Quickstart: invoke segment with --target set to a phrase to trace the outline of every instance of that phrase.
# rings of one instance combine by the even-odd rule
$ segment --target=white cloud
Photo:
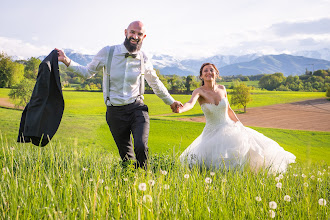
[[[18,57],[20,59],[25,59],[29,58],[33,56],[37,57],[41,55],[45,55],[51,52],[54,48],[51,48],[47,46],[37,46],[27,42],[25,42],[21,40],[11,38],[1,37],[0,35],[0,51],[4,52],[9,55]]]

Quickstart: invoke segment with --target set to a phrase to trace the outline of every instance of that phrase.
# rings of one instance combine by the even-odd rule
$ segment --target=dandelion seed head
[[[210,175],[213,176],[215,175],[215,172],[210,172]]]
[[[145,191],[146,191],[146,187],[147,189],[146,184],[147,183],[140,183],[138,187],[140,189],[138,190]]]
[[[281,189],[282,187],[282,183],[278,182],[276,185],[277,188]]]
[[[143,202],[146,203],[148,202],[152,202],[152,198],[151,195],[144,195],[143,198]]]
[[[279,177],[275,177],[275,181],[278,182],[280,181],[280,178]]]
[[[212,183],[212,179],[208,177],[205,178],[205,183],[209,183],[207,184]]]
[[[127,182],[128,180],[128,178],[123,178],[123,181]]]
[[[309,186],[307,182],[305,182],[304,185],[306,187],[308,187]]]
[[[167,184],[165,184],[164,187],[165,190],[167,190],[171,187]]]
[[[222,178],[222,182],[225,183],[228,181],[224,178],[223,180]]]
[[[260,198],[262,197],[258,196],[254,198],[256,199],[255,200],[259,202],[263,200]]]
[[[269,217],[271,218],[275,218],[276,215],[274,211],[273,210],[269,210]]]
[[[188,179],[190,177],[189,174],[185,174],[184,177],[186,179]]]
[[[103,184],[101,183],[104,183],[104,181],[105,180],[101,179],[100,178],[99,183]]]
[[[91,178],[88,180],[91,182],[93,182],[93,179]]]
[[[283,174],[280,174],[278,177],[281,179],[285,178],[284,177]]]
[[[271,201],[270,203],[269,201],[269,207],[272,209],[276,209],[277,207],[277,203],[275,201]]]
[[[106,189],[104,190],[109,190],[109,187],[107,186],[103,187]]]
[[[304,174],[302,174],[302,177],[304,178],[308,177]]]
[[[321,178],[317,178],[318,183],[319,182],[322,182],[322,179]]]
[[[289,202],[291,201],[291,197],[289,195],[285,195],[284,197],[284,201]]]
[[[297,174],[293,174],[294,177],[297,177],[299,175]]]
[[[148,183],[150,186],[154,186],[155,185],[155,181],[153,180],[149,180]]]
[[[83,171],[88,171],[88,168],[83,168]]]
[[[315,178],[315,176],[313,175],[310,177],[313,181]]]
[[[161,174],[166,175],[167,175],[167,171],[163,170],[161,170]]]
[[[12,150],[12,151],[16,149],[13,147],[11,147],[10,150]]]
[[[325,206],[327,202],[326,201],[326,200],[322,198],[318,200],[319,205],[324,206]]]

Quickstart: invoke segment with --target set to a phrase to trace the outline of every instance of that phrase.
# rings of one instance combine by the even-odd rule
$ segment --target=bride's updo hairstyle
[[[200,78],[202,81],[202,86],[204,85],[204,81],[205,80],[201,79],[203,69],[206,65],[210,65],[215,69],[218,76],[219,78],[219,71],[215,65],[211,63],[206,63],[202,64],[202,65],[200,69]]]

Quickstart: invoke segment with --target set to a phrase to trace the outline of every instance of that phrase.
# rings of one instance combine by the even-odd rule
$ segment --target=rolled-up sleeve
[[[145,78],[147,82],[157,96],[162,99],[165,104],[170,105],[175,101],[168,91],[164,85],[160,80],[155,71],[151,62],[147,59],[145,63]]]

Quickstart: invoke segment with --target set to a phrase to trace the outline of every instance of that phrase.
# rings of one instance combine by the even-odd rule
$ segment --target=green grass
[[[122,169],[118,160],[110,154],[105,154],[96,151],[92,154],[86,154],[78,145],[70,146],[62,145],[51,142],[49,146],[42,148],[29,145],[9,145],[2,140],[0,150],[1,161],[0,166],[1,179],[0,184],[1,195],[0,204],[0,219],[7,219],[178,219],[268,219],[269,210],[273,210],[277,218],[284,219],[328,219],[329,207],[319,205],[319,199],[325,199],[329,204],[329,167],[322,163],[307,167],[303,164],[294,164],[282,177],[277,175],[277,180],[265,170],[255,174],[247,169],[239,170],[215,170],[213,174],[207,170],[194,167],[190,169],[182,165],[170,154],[152,154],[148,171],[138,170]],[[277,209],[271,209],[269,205],[272,200],[277,203]],[[290,202],[284,200],[285,195],[291,196]],[[277,181],[282,184],[281,188],[276,187]],[[260,197],[261,201],[256,201],[256,197]]]
[[[244,83],[248,86],[252,86],[256,88],[259,88],[258,82],[260,81],[242,81],[239,83]],[[221,84],[225,86],[227,87],[225,88],[228,88],[232,86],[233,82],[224,82],[222,81],[218,84]]]
[[[269,215],[269,202],[274,201],[278,204],[275,210],[276,218],[285,219],[328,219],[329,205],[321,206],[317,203],[322,197],[329,203],[329,194],[330,132],[318,132],[252,127],[256,130],[275,140],[284,148],[297,156],[297,162],[283,176],[281,189],[276,187],[275,176],[268,174],[266,170],[255,174],[247,169],[226,171],[216,169],[214,175],[207,170],[182,166],[177,160],[179,154],[203,131],[204,123],[176,121],[170,116],[158,116],[171,114],[170,108],[154,95],[146,95],[145,101],[148,105],[151,117],[151,127],[149,140],[150,162],[149,171],[122,169],[116,147],[105,120],[105,110],[102,93],[65,91],[65,111],[58,131],[51,142],[44,149],[30,144],[17,144],[16,139],[22,110],[0,108],[0,189],[1,193],[0,204],[0,219],[165,219],[267,219]],[[266,105],[276,102],[287,102],[322,97],[320,93],[265,92],[257,90],[254,94],[256,105]],[[174,95],[180,101],[188,100],[190,96]],[[0,97],[6,97],[9,90],[0,89]],[[189,114],[196,114],[201,111],[199,105]],[[139,190],[140,183],[146,183],[146,191]],[[285,194],[291,196],[291,202],[284,201]],[[144,196],[152,197],[152,202],[143,201]],[[255,200],[255,196],[261,196],[261,203]],[[211,183],[204,182],[207,177],[211,178]],[[156,182],[152,187],[148,182],[152,180]],[[162,174],[161,170],[167,170],[167,175]],[[189,178],[185,178],[184,174],[189,174]],[[271,101],[265,98],[271,96]]]

